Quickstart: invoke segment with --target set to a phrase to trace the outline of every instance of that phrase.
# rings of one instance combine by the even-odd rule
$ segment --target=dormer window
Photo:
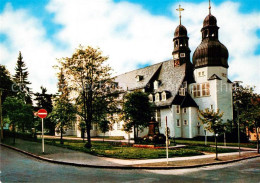
[[[155,100],[156,102],[160,101],[160,93],[156,93],[155,96]]]
[[[161,96],[162,94],[162,101],[166,101],[167,97],[167,95],[165,91],[163,92],[162,92]]]
[[[153,94],[149,94],[149,96],[148,97],[150,102],[153,102]]]
[[[159,87],[159,82],[160,81],[156,80],[154,82],[154,88],[156,91]]]
[[[185,96],[185,88],[180,88],[179,91],[179,95],[181,96]]]
[[[138,82],[143,80],[143,76],[141,75],[137,75],[136,78],[137,83]]]

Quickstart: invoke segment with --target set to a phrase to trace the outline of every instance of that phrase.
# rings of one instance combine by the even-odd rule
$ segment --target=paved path
[[[23,150],[29,152],[51,159],[59,161],[74,163],[81,164],[95,165],[102,166],[111,166],[134,165],[151,163],[166,162],[167,160],[166,158],[154,159],[150,159],[138,160],[140,159],[126,160],[113,158],[101,157],[95,156],[87,153],[75,151],[60,147],[48,145],[49,144],[45,144],[45,154],[42,154],[41,150],[41,143],[34,142],[17,139],[16,142],[17,142],[15,147]],[[174,161],[191,160],[209,158],[214,158],[216,154],[209,154],[207,155],[202,155],[186,157],[181,157],[169,158],[168,161]],[[236,155],[238,154],[238,152],[235,152],[231,153],[225,153],[219,154],[219,157],[223,156]],[[242,154],[246,153],[250,153],[248,152],[241,152]]]
[[[0,146],[0,167],[1,169],[0,182],[31,182],[36,183],[40,182],[47,183],[55,183],[60,182],[64,183],[79,182],[111,182],[115,183],[119,182],[136,183],[134,182],[143,183],[158,182],[162,183],[166,182],[185,183],[183,182],[213,183],[217,182],[242,183],[256,183],[260,182],[260,158],[253,159],[222,166],[213,166],[194,169],[172,170],[117,170],[103,169],[80,167],[59,165],[38,160],[12,150]]]

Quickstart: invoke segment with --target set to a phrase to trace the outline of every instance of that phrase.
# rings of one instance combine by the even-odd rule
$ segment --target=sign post
[[[40,109],[38,112],[38,118],[39,116],[42,120],[42,151],[44,154],[44,125],[43,120],[46,116],[47,118],[47,111],[44,109]]]
[[[168,133],[167,120],[167,115],[166,118],[166,129],[165,127],[166,131],[165,129],[166,139],[166,152],[167,162],[167,166],[168,164]]]

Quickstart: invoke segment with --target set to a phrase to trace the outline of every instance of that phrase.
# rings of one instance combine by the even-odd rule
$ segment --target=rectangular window
[[[177,127],[180,127],[180,121],[181,120],[177,119],[177,124],[176,122]]]
[[[183,113],[187,113],[187,109],[185,108],[183,108]]]
[[[193,86],[192,92],[194,97],[210,96],[210,84],[208,83],[201,83],[203,84],[198,84]]]
[[[197,97],[197,94],[196,85],[193,85],[192,90],[193,96],[196,97]]]
[[[176,108],[176,113],[179,114],[180,112],[180,105],[177,105]]]
[[[185,96],[185,88],[180,88],[179,91],[179,95],[181,96]]]
[[[184,120],[183,123],[183,125],[188,125],[188,124],[187,120]]]
[[[196,93],[197,97],[200,97],[201,95],[201,91],[200,87],[201,89],[200,84],[198,84],[197,87],[197,95]]]

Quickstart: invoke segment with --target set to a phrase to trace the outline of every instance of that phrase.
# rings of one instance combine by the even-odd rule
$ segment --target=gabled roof
[[[213,80],[218,79],[216,80],[221,80],[221,78],[220,78],[215,74],[214,74],[207,80]]]
[[[149,82],[156,72],[160,67],[162,64],[163,63],[159,63],[141,69],[135,70],[119,75],[115,77],[115,82],[118,82],[119,87],[126,91],[127,90],[134,90],[144,88]],[[143,78],[141,81],[137,81],[135,77],[139,75],[143,76]]]
[[[174,67],[174,65],[173,60],[169,60],[140,69],[129,72],[126,73],[115,77],[115,82],[118,82],[118,86],[122,88],[124,90],[133,90],[145,88],[147,86],[155,80],[159,80],[160,82],[158,89],[154,90],[155,93],[159,92],[168,91],[170,94],[169,99],[168,97],[166,101],[161,101],[155,102],[156,107],[157,106],[167,106],[172,104],[173,100],[178,93],[180,87],[185,77],[186,65],[187,64],[184,64],[178,67]],[[142,75],[143,77],[142,81],[137,81],[136,78],[137,75]]]
[[[176,95],[176,96],[173,101],[172,104],[176,105],[180,105],[182,107],[180,108],[189,107],[195,107],[199,108],[195,101],[192,98],[189,93],[187,93],[187,91],[185,96]]]

